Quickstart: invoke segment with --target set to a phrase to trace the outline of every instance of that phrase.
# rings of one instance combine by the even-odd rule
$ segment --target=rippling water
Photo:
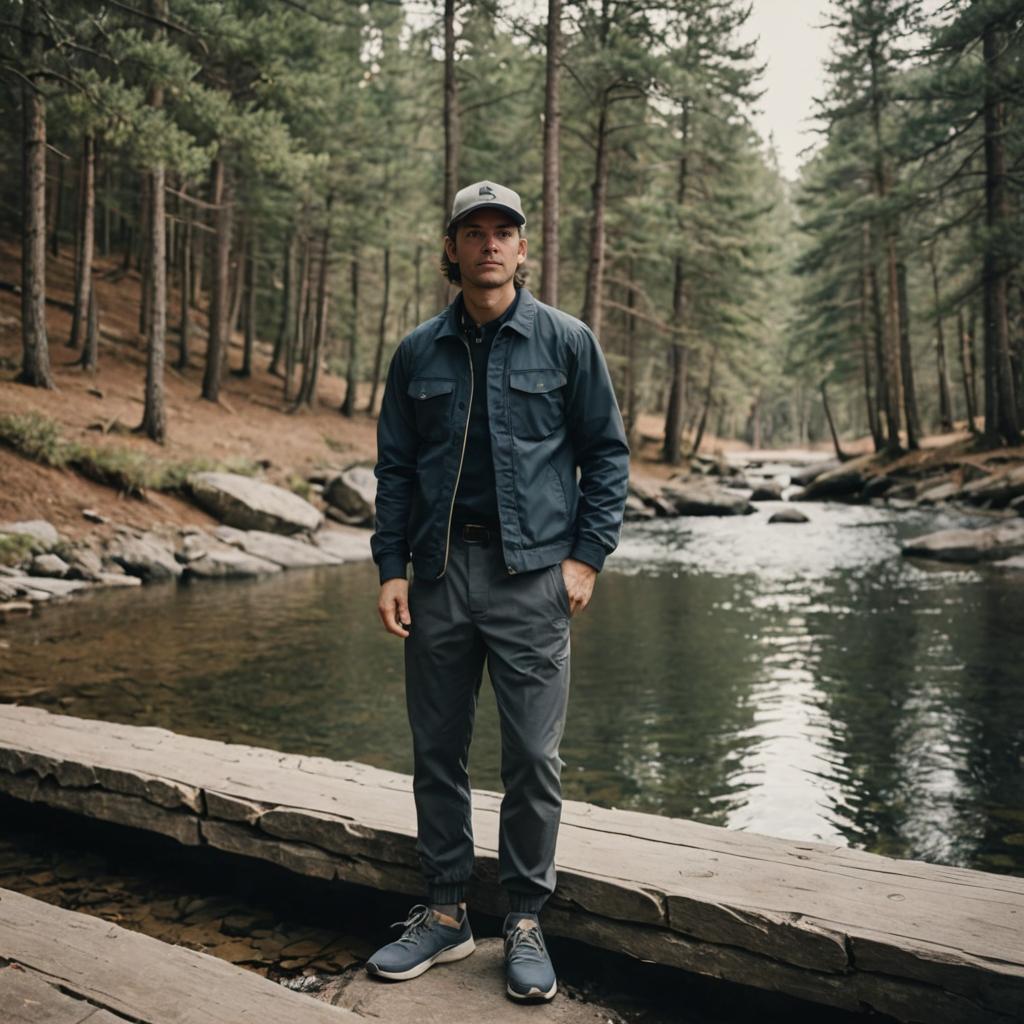
[[[1024,874],[1024,577],[990,570],[911,563],[899,556],[900,539],[968,521],[935,512],[894,512],[866,506],[805,505],[810,524],[767,526],[770,502],[752,517],[666,520],[626,526],[620,548],[600,577],[594,603],[573,625],[573,687],[563,752],[566,796],[782,836],[842,842],[883,853]],[[0,696],[85,716],[164,726],[178,731],[412,770],[403,691],[401,642],[384,634],[375,615],[376,576],[370,564],[284,574],[266,581],[103,593],[0,628]],[[474,786],[500,790],[497,716],[489,687],[484,687],[471,757]]]

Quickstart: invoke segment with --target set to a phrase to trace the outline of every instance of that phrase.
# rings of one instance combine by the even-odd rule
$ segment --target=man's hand
[[[587,607],[591,599],[598,571],[588,564],[568,557],[561,564],[561,569],[570,603],[570,615],[573,616],[582,611]]]
[[[378,612],[383,623],[388,632],[405,639],[410,635],[407,627],[411,625],[411,617],[408,604],[408,581],[404,578],[394,578],[385,581],[380,588],[378,604]]]

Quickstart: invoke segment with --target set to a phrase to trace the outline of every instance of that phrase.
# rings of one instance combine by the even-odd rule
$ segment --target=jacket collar
[[[537,301],[525,286],[519,290],[519,298],[512,316],[505,325],[524,337],[529,336],[537,313]],[[435,340],[447,337],[460,338],[459,323],[459,309],[462,300],[461,292],[441,314],[442,320],[441,326]]]

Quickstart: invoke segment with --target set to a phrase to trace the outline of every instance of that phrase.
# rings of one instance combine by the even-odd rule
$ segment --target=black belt
[[[453,527],[453,533],[467,543],[486,546],[493,541],[496,542],[500,540],[500,529],[497,525],[472,523],[456,523]]]

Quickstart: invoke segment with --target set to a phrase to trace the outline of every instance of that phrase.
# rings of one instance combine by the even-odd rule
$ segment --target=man
[[[466,913],[465,891],[474,863],[468,754],[485,659],[500,711],[504,796],[500,810],[499,881],[508,894],[510,911],[504,922],[507,993],[515,999],[551,999],[558,987],[537,917],[555,884],[554,854],[561,809],[559,745],[564,727],[569,685],[569,618],[588,606],[598,571],[618,541],[628,481],[628,448],[606,365],[595,337],[583,323],[535,300],[518,277],[527,252],[521,198],[511,189],[485,180],[457,192],[444,242],[443,269],[463,290],[444,312],[422,324],[401,342],[390,365],[378,428],[377,517],[372,546],[381,581],[378,610],[387,631],[405,639],[406,697],[414,749],[414,788],[418,828],[417,846],[430,903],[413,908],[401,938],[377,951],[366,964],[369,972],[388,979],[413,979],[435,963],[467,957],[475,948]],[[405,579],[410,558],[414,580]]]

